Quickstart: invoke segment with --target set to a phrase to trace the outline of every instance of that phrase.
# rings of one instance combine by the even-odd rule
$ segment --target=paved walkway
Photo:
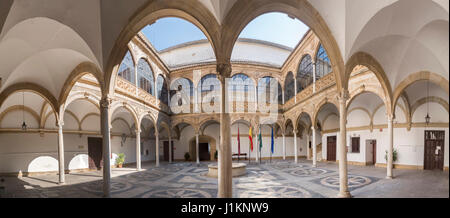
[[[233,197],[248,198],[332,198],[337,196],[339,187],[338,165],[334,163],[318,163],[319,167],[313,168],[310,161],[302,160],[296,165],[292,160],[282,161],[277,160],[270,163],[265,162],[261,164],[252,163],[247,166],[247,175],[233,179]],[[151,164],[143,164],[144,171],[136,172],[133,168],[112,169],[112,197],[121,198],[186,198],[190,197],[199,198],[209,198],[217,196],[217,179],[206,177],[208,162],[202,162],[199,167],[195,163],[183,162],[177,162],[172,164],[162,163],[159,168]],[[386,170],[382,168],[353,166],[349,166],[349,190],[354,197],[374,198],[385,197],[449,197],[449,172],[414,170],[394,170],[395,179],[391,180],[385,179]],[[4,197],[34,198],[49,197],[79,197],[88,198],[102,197],[102,171],[73,173],[66,175],[66,185],[57,185],[58,175],[46,175],[18,178],[4,177],[5,194],[0,193]]]

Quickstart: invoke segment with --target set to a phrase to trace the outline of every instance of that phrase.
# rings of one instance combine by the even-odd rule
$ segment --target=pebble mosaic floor
[[[247,174],[233,179],[233,197],[240,198],[333,198],[337,196],[339,188],[338,164],[320,162],[318,167],[312,167],[311,162],[303,159],[297,165],[291,160],[277,161],[258,163],[248,163],[247,168]],[[208,170],[207,165],[212,162],[203,162],[199,165],[188,162],[177,162],[172,164],[164,163],[157,167],[150,163],[143,164],[143,170],[139,172],[132,168],[112,169],[111,189],[112,197],[121,198],[213,198],[217,196],[217,179],[204,176]],[[392,180],[385,179],[385,169],[372,167],[349,166],[349,190],[354,197],[449,197],[449,172],[414,170],[395,170],[396,177]],[[60,197],[89,198],[102,197],[102,171],[96,171],[66,174],[66,185],[57,185],[57,175],[44,175],[20,178],[4,177],[5,181],[2,185],[5,189],[0,197],[15,198],[46,198]]]

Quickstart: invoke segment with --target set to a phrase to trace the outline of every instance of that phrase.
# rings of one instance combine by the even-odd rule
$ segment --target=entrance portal
[[[425,131],[425,137],[424,168],[426,170],[432,170],[436,169],[443,170],[444,160],[444,145],[445,131]]]
[[[102,169],[103,164],[102,145],[102,138],[96,138],[88,137],[88,157],[89,169],[99,170]]]

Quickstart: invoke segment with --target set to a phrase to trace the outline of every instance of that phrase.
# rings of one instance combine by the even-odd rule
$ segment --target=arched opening
[[[156,88],[157,90],[157,96],[158,100],[159,100],[163,103],[167,105],[169,105],[168,103],[169,99],[169,95],[168,88],[166,80],[162,75],[158,75],[157,80]]]
[[[328,102],[324,102],[315,113],[313,120],[314,124],[312,129],[312,141],[313,139],[312,147],[315,143],[317,154],[316,152],[317,160],[324,159],[333,162],[338,161],[339,148],[338,144],[339,132],[339,111],[335,104]],[[311,154],[315,154],[312,151]]]
[[[295,86],[295,82],[294,77],[292,72],[290,70],[286,76],[284,83],[284,103],[288,102],[290,99],[294,98],[296,93]]]
[[[312,159],[313,149],[313,143],[311,127],[312,125],[312,120],[311,116],[307,113],[306,112],[302,112],[297,119],[297,124],[296,128],[298,132],[297,135],[299,139],[297,141],[299,148],[298,152],[299,156],[304,157],[309,160]],[[322,149],[317,149],[318,154],[321,150]]]
[[[297,77],[296,75],[297,88],[296,93],[299,93],[314,82],[313,77],[313,65],[311,56],[307,54],[302,58],[298,68]]]
[[[230,106],[230,111],[235,112],[247,112],[255,111],[256,107],[255,90],[255,84],[251,78],[244,74],[234,74],[228,84],[229,88],[228,90],[231,100],[232,100]]]
[[[147,60],[146,60],[142,58],[138,60],[137,69],[137,75],[138,87],[142,89],[148,93],[152,95],[154,95],[155,91],[155,81],[153,72]]]
[[[194,161],[196,160],[194,156],[194,154],[192,154],[191,145],[191,141],[194,140],[194,145],[195,143],[195,136],[194,139],[191,137],[195,135],[196,131],[191,123],[181,122],[180,123],[176,123],[173,127],[174,131],[178,133],[178,137],[174,142],[174,160],[177,161]]]
[[[189,79],[185,78],[177,78],[171,82],[170,89],[170,106],[171,112],[175,114],[186,113],[192,113],[193,111],[194,99],[194,86],[193,82]]]
[[[220,112],[221,104],[221,84],[219,80],[215,74],[209,74],[204,76],[203,76],[198,86],[198,91],[199,95],[198,97],[200,98],[199,102],[201,102],[201,111],[205,113],[216,113]]]
[[[280,68],[286,61],[289,56],[305,34],[310,29],[296,18],[291,17],[284,13],[274,12],[268,12],[260,15],[247,24],[238,37],[237,41],[235,42],[231,56],[231,62],[241,63],[243,62]]]
[[[262,99],[258,99],[258,102],[269,104],[275,104],[282,105],[283,103],[282,90],[281,85],[278,81],[278,80],[272,77],[268,76],[261,78],[258,81],[258,97],[262,97]]]

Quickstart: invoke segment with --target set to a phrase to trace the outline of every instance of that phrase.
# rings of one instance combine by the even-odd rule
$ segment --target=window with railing
[[[285,104],[287,102],[295,96],[295,91],[296,93],[295,87],[295,83],[292,71],[287,73],[285,81],[284,86],[285,93],[284,91],[285,99]]]
[[[134,62],[131,55],[130,51],[128,51],[124,57],[121,64],[119,68],[118,75],[119,76],[132,83],[135,84],[135,73]]]
[[[296,78],[297,86],[297,93],[301,92],[304,89],[308,86],[313,83],[313,68],[312,59],[310,55],[305,55],[302,59],[299,66],[298,71]]]
[[[328,74],[332,71],[331,67],[330,60],[325,50],[321,44],[319,46],[316,58],[316,80],[317,80]]]
[[[150,66],[146,60],[141,58],[138,62],[137,70],[137,74],[139,82],[139,87],[147,92],[152,95],[154,95],[153,85],[154,83],[153,71],[151,70]]]
[[[162,102],[167,105],[168,105],[168,91],[166,82],[163,76],[159,75],[157,79],[157,98]]]
[[[281,84],[275,78],[268,76],[267,76],[260,79],[259,78],[258,85],[258,97],[262,95],[263,92],[265,92],[266,99],[258,99],[258,101],[262,100],[266,102],[267,103],[275,103],[282,104],[282,91]]]

